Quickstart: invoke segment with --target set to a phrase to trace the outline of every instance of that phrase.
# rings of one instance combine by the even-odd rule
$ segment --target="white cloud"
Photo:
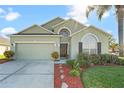
[[[0,9],[0,18],[3,18],[8,21],[12,21],[20,17],[21,16],[19,12],[12,11],[14,10],[12,8],[8,8],[8,11],[6,11],[1,8]]]
[[[69,7],[69,12],[67,13],[65,18],[67,19],[68,18],[72,18],[82,23],[87,23],[88,19],[87,21],[86,14],[86,9],[88,5],[73,5]]]
[[[9,12],[5,17],[6,20],[8,21],[12,21],[20,17],[20,14],[17,12]]]
[[[7,28],[3,28],[0,32],[1,34],[8,35],[17,33],[18,32],[14,29],[16,28],[10,27],[5,27]]]
[[[89,5],[73,5],[69,7],[69,11],[64,18],[67,19],[72,18],[82,23],[87,23],[88,21],[86,15],[86,10]],[[105,12],[105,13],[102,18],[106,18],[110,16],[110,12]]]
[[[102,18],[106,18],[110,16],[110,12],[105,12],[102,17]]]
[[[0,8],[0,14],[5,14],[6,13],[4,9]]]
[[[108,33],[111,34],[112,34],[112,31],[111,30],[107,30]]]
[[[7,37],[11,34],[14,34],[18,32],[14,29],[16,28],[10,27],[5,27],[7,28],[2,28],[4,29],[0,30],[0,36],[4,38],[9,39],[9,37]]]

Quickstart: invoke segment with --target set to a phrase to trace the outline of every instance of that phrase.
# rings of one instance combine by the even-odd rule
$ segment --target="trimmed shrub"
[[[111,56],[109,55],[111,54],[101,54],[100,57],[100,63],[103,64],[110,63]]]
[[[115,55],[111,55],[110,63],[118,64],[119,60],[118,56]]]
[[[14,52],[10,50],[9,51],[5,51],[4,54],[5,57],[9,59],[10,59],[14,56]]]
[[[124,65],[124,57],[119,57],[118,60],[119,58],[118,64],[120,65]]]
[[[100,55],[100,58],[101,64],[111,63],[115,63],[114,64],[118,62],[118,56],[110,54],[104,54]]]
[[[100,56],[96,54],[91,54],[89,57],[89,62],[95,64],[99,64],[100,60]]]
[[[80,74],[79,70],[73,69],[68,73],[72,76],[79,76]]]
[[[77,63],[78,61],[79,65],[85,67],[83,68],[87,68],[89,65],[89,55],[80,53],[79,55],[78,53],[77,59]]]
[[[58,59],[59,55],[59,53],[55,51],[56,52],[51,53],[51,57],[52,57],[54,61]]]

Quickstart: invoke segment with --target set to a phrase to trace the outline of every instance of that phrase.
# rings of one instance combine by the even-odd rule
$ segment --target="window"
[[[97,42],[96,37],[91,34],[87,35],[84,39],[83,37],[82,43],[83,41],[83,47],[82,45],[83,49],[83,52],[89,54],[97,54]]]
[[[67,29],[63,28],[65,29],[60,30],[59,34],[65,36],[63,37],[67,37],[71,34],[70,33]]]

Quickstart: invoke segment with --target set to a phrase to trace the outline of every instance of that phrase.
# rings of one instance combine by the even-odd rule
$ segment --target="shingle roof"
[[[53,26],[64,21],[65,20],[59,17],[57,17],[49,21],[44,24],[40,25],[43,27],[47,29],[52,30],[52,26]]]
[[[14,34],[15,35],[55,35],[57,34],[45,28],[35,24],[36,25],[33,25],[29,27],[18,33]],[[33,32],[32,30],[33,28]]]

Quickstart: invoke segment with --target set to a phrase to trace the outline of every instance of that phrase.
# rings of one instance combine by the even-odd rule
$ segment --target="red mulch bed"
[[[68,65],[62,64],[62,67],[64,68],[62,68],[64,72],[65,73],[63,73],[65,77],[64,77],[63,81],[67,83],[69,89],[70,88],[82,88],[83,87],[82,83],[80,79],[80,75],[79,77],[73,77],[69,75],[69,71],[72,69],[67,66]],[[55,64],[54,67],[54,87],[57,88],[61,88],[62,80],[60,78],[61,72],[60,74],[59,64]]]
[[[0,59],[0,64],[1,64],[11,61],[11,60],[4,59]]]

